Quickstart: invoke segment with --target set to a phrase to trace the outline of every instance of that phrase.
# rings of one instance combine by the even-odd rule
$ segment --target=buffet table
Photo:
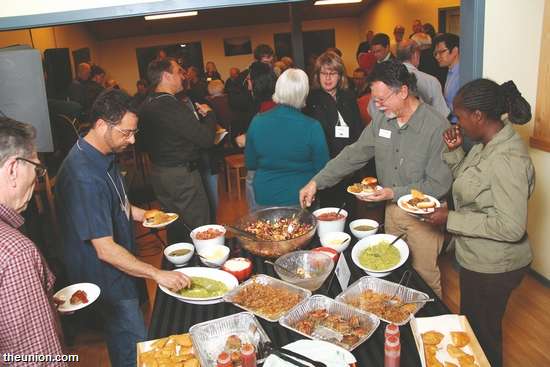
[[[222,303],[211,305],[194,305],[181,302],[158,289],[149,330],[149,339],[154,339],[176,334],[188,332],[189,328],[198,323],[244,311],[230,303]],[[412,274],[409,282],[408,287],[427,293],[431,297],[437,298],[435,302],[428,303],[415,315],[419,317],[435,316],[451,312],[412,268],[409,260],[401,267],[383,279],[398,283],[405,269],[410,269]],[[383,321],[371,338],[359,346],[352,352],[358,362],[357,366],[384,366],[384,330],[387,324]],[[420,360],[410,326],[408,324],[400,327],[401,337],[401,366],[420,366]],[[304,337],[279,325],[258,318],[275,347],[280,347]],[[226,245],[231,248],[231,257],[242,256],[250,258],[253,262],[253,274],[265,274],[278,278],[271,265],[264,263],[262,258],[248,254],[245,250],[241,249],[235,238],[226,239]],[[352,243],[344,253],[351,272],[350,286],[355,280],[367,275],[351,261],[351,249],[357,240],[353,239]],[[329,276],[321,288],[313,294],[323,294],[333,298],[342,292],[338,280],[334,277],[329,290],[327,288],[332,276]],[[196,254],[187,266],[201,266]],[[319,240],[315,237],[307,248],[319,247]],[[173,265],[164,258],[163,269],[172,269]]]

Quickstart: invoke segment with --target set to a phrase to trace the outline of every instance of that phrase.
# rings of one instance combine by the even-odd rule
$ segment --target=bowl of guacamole
[[[159,288],[167,294],[174,297],[183,302],[195,304],[211,304],[223,302],[223,296],[228,292],[238,286],[238,281],[236,277],[229,273],[215,268],[198,267],[177,268],[173,271],[181,272],[188,276],[191,280],[191,286],[181,289],[173,290],[160,285]]]
[[[401,240],[397,241],[394,245],[390,246],[390,243],[397,237],[389,234],[376,234],[362,239],[356,243],[352,250],[352,259],[355,264],[369,275],[377,277],[382,277],[389,274],[394,270],[400,267],[407,259],[409,255],[409,249],[405,241]]]

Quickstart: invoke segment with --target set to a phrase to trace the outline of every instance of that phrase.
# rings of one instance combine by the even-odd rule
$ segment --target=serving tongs
[[[270,343],[266,343],[265,347],[268,354],[273,354],[279,358],[287,362],[299,367],[310,367],[302,362],[306,362],[310,364],[315,367],[328,367],[325,363],[318,361],[312,359],[308,357],[290,350],[283,347],[279,348],[274,348]]]
[[[406,304],[395,299],[402,288],[407,286],[410,280],[412,274],[410,270],[405,270],[391,298],[383,302],[388,306],[389,306],[393,307],[400,303]],[[405,286],[402,285],[405,280]]]
[[[307,213],[309,213],[307,209],[307,207],[302,207],[298,214],[293,216],[287,228],[287,232],[290,234],[294,232],[294,231],[298,226],[300,222],[302,217]]]
[[[230,231],[238,234],[251,240],[257,241],[261,241],[261,239],[259,238],[254,234],[237,227],[232,225],[224,224],[223,226]]]

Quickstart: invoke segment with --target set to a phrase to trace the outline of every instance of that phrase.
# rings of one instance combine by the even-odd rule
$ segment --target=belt
[[[201,163],[200,159],[196,161],[190,161],[172,164],[171,165],[167,165],[159,164],[155,163],[156,166],[164,168],[169,168],[182,167],[187,168],[190,172],[194,171],[199,168],[200,168],[201,164]]]

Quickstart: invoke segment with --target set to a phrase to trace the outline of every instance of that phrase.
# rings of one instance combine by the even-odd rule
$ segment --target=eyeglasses
[[[447,51],[449,51],[449,49],[447,48],[446,48],[439,50],[435,50],[433,54],[434,58],[438,57],[439,56],[440,56]]]
[[[385,105],[389,100],[392,97],[396,94],[394,91],[391,91],[389,95],[382,99],[378,98],[375,97],[374,100],[375,104],[380,105]]]
[[[339,73],[337,72],[320,72],[320,75],[323,77],[327,78],[331,78],[331,79],[339,76]]]
[[[26,162],[31,164],[34,165],[35,170],[37,178],[38,177],[43,177],[47,173],[47,169],[43,164],[35,162],[25,158],[21,157],[17,157],[16,160],[18,160]]]
[[[111,124],[108,125],[111,126],[111,127],[121,133],[125,139],[130,139],[131,137],[136,135],[139,131],[139,129],[132,129],[134,130],[128,129],[124,129],[124,130],[119,128],[115,125]]]

